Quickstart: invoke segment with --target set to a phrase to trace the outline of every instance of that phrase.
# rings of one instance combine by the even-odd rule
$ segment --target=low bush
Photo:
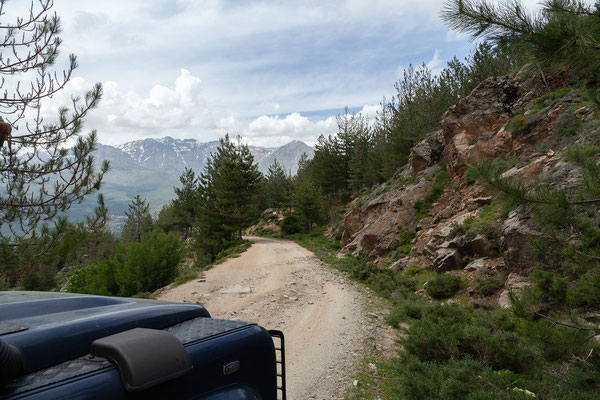
[[[433,279],[429,281],[425,287],[425,289],[428,295],[435,299],[442,299],[451,297],[457,293],[462,287],[462,279],[457,276],[449,274],[439,274]]]
[[[561,88],[553,92],[547,93],[535,99],[533,105],[536,110],[540,110],[548,106],[555,100],[562,98],[572,90],[571,88]]]
[[[419,302],[413,301],[404,301],[394,307],[393,307],[389,315],[386,319],[387,323],[394,327],[398,327],[401,322],[410,321],[416,319],[421,319],[425,310],[427,306]]]
[[[479,280],[474,290],[478,294],[482,296],[490,296],[497,292],[503,285],[500,279],[496,277],[486,277]]]
[[[95,265],[74,271],[70,277],[69,292],[73,292],[106,295],[131,296],[141,292],[151,292],[173,281],[178,272],[177,268],[183,257],[183,246],[178,236],[174,233],[168,234],[161,231],[154,231],[145,239],[141,242],[132,242],[126,245],[119,246],[115,258],[103,261]]]
[[[413,230],[405,230],[400,233],[399,238],[398,246],[391,254],[391,260],[395,261],[406,256],[411,252],[412,246],[411,242],[415,238],[416,234]]]
[[[397,327],[402,321],[410,324],[400,342],[403,348],[398,357],[381,367],[386,373],[380,388],[387,398],[420,399],[526,399],[539,398],[560,400],[597,399],[596,383],[600,375],[600,357],[594,354],[600,349],[598,344],[589,341],[589,333],[558,325],[544,319],[537,320],[517,318],[507,312],[497,312],[477,311],[457,304],[445,305],[434,303],[427,304],[422,300],[412,298],[397,304],[388,318],[388,322]]]
[[[518,115],[508,121],[504,128],[507,131],[513,134],[518,135],[526,135],[532,130],[533,126],[528,122],[527,118],[523,115]]]

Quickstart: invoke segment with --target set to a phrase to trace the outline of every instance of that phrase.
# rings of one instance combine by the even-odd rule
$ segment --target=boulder
[[[346,214],[342,236],[343,251],[355,254],[366,253],[373,257],[384,255],[396,246],[398,242],[398,236],[402,231],[414,229],[416,224],[415,217],[416,211],[413,206],[416,201],[423,198],[433,183],[429,180],[424,178],[413,184],[396,183],[391,185],[364,204],[356,207]],[[431,176],[436,167],[430,167],[421,172],[426,177]]]
[[[459,269],[463,267],[463,258],[460,253],[459,249],[453,248],[442,248],[438,251],[437,256],[433,262],[433,268],[440,272],[452,270]]]
[[[423,140],[412,148],[409,158],[409,164],[413,174],[415,175],[438,162],[440,160],[443,150],[443,131],[439,130],[429,135]]]
[[[512,293],[513,296],[518,296],[521,291],[525,288],[532,285],[528,278],[515,273],[510,273],[505,283],[505,288],[500,295],[497,301],[498,301],[499,306],[506,309],[511,307],[512,303],[510,299]]]
[[[468,253],[473,256],[492,257],[497,256],[497,251],[495,246],[486,236],[482,234],[478,234],[472,239],[467,241],[466,245]]]
[[[484,267],[486,266],[486,260],[482,258],[481,259],[477,259],[470,262],[463,270],[471,272],[479,270]]]
[[[445,113],[441,121],[443,131],[444,147],[443,154],[451,177],[463,175],[468,161],[466,157],[471,141],[493,136],[512,116],[511,109],[519,94],[519,82],[509,76],[487,78],[468,96],[462,99]]]

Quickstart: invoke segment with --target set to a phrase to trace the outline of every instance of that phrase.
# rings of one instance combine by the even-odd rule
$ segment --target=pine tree
[[[487,0],[451,0],[446,3],[441,15],[451,28],[471,35],[472,39],[483,38],[497,44],[507,44],[518,50],[522,56],[542,67],[551,67],[568,68],[592,84],[598,82],[600,74],[600,53],[598,49],[600,45],[600,3],[591,6],[580,0],[547,0],[542,2],[542,11],[535,14],[527,11],[520,1],[514,0],[510,2],[497,4]]]
[[[294,193],[293,203],[295,211],[304,217],[305,227],[305,231],[307,232],[311,230],[315,224],[319,224],[324,222],[325,206],[323,196],[319,189],[309,180],[302,179],[296,182]]]
[[[281,164],[275,159],[273,163],[268,168],[265,183],[266,196],[268,197],[268,207],[284,207],[289,206],[291,193],[291,179],[285,173]]]
[[[28,15],[23,18],[16,17],[14,23],[1,22],[0,29],[4,34],[1,42],[0,74],[4,91],[0,106],[0,162],[0,242],[38,247],[37,254],[44,253],[42,243],[50,244],[56,242],[56,237],[48,241],[43,240],[38,229],[40,224],[54,220],[56,228],[63,226],[55,217],[69,209],[72,204],[82,201],[85,196],[99,189],[103,175],[109,169],[106,161],[97,172],[92,155],[98,141],[94,130],[86,136],[82,136],[83,125],[82,118],[99,103],[102,92],[101,84],[96,84],[94,88],[82,97],[74,97],[71,109],[63,107],[58,110],[57,121],[43,119],[40,112],[43,101],[52,97],[65,87],[77,65],[76,57],[70,54],[68,68],[61,74],[51,69],[57,59],[61,42],[60,35],[60,18],[49,13],[53,3],[49,0],[32,1]],[[3,0],[0,4],[0,18],[7,19]],[[64,232],[54,228],[53,233],[57,236]],[[76,144],[69,150],[64,146],[72,142]]]
[[[311,161],[312,169],[312,176],[316,185],[320,187],[323,193],[330,198],[339,197],[345,197],[344,195],[348,193],[347,188],[348,177],[347,164],[340,141],[334,136],[326,137],[322,135],[318,138],[315,148],[315,153]]]
[[[194,172],[190,168],[186,168],[179,178],[182,186],[174,188],[175,195],[178,196],[171,202],[173,222],[172,223],[187,237],[191,235],[191,231],[194,225],[197,212],[198,196],[198,180]]]
[[[143,199],[138,195],[136,195],[128,207],[128,211],[124,211],[127,218],[122,234],[121,238],[123,242],[127,243],[135,241],[135,242],[139,242],[143,241],[153,229],[153,222],[152,217],[149,211],[149,204],[147,204],[145,199]]]
[[[243,144],[239,136],[236,144],[232,142],[227,135],[219,141],[219,145],[215,153],[211,155],[199,180],[199,230],[197,238],[202,242],[201,246],[213,257],[230,243],[241,239],[242,230],[249,225],[258,214],[257,205],[258,201],[257,192],[261,176],[247,145]]]

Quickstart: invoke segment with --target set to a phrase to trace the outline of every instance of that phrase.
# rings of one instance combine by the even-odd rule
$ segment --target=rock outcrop
[[[356,204],[354,208],[345,216],[344,229],[341,240],[345,250],[355,254],[366,253],[372,256],[382,256],[398,244],[398,234],[404,230],[414,228],[416,211],[413,206],[415,202],[423,197],[432,184],[428,179],[422,179],[418,182],[413,184],[404,184],[402,180],[387,186],[382,186],[376,189],[372,198],[367,198],[364,204],[360,205]],[[421,176],[430,176],[433,172],[432,166],[421,172]]]
[[[343,251],[367,254],[374,258],[389,255],[398,245],[402,232],[408,230],[415,232],[412,249],[406,258],[393,260],[392,267],[398,269],[412,263],[439,271],[456,271],[472,282],[476,276],[508,276],[505,286],[499,289],[497,295],[502,294],[500,301],[506,308],[510,291],[517,291],[529,284],[526,278],[538,262],[551,264],[557,262],[531,252],[530,240],[542,234],[535,223],[518,209],[503,217],[494,193],[477,184],[468,185],[464,178],[468,165],[484,160],[503,159],[510,168],[504,174],[527,183],[542,179],[549,185],[570,191],[579,177],[578,169],[564,161],[560,154],[564,147],[577,141],[585,143],[591,135],[567,136],[568,129],[591,112],[582,101],[579,92],[564,89],[555,95],[540,97],[548,92],[565,86],[565,76],[559,75],[546,77],[546,83],[539,77],[527,78],[515,75],[487,79],[468,96],[447,111],[441,121],[442,129],[429,135],[412,149],[407,167],[390,183],[378,187],[367,197],[357,200],[345,217],[342,237]],[[433,183],[436,174],[444,164],[451,179],[448,187],[422,218],[416,219],[415,201],[423,199]]]

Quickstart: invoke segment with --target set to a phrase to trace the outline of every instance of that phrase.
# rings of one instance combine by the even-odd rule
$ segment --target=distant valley
[[[202,172],[211,153],[216,151],[219,141],[201,142],[194,139],[175,139],[167,136],[161,139],[147,139],[129,142],[118,146],[99,145],[94,157],[98,164],[103,160],[109,160],[111,168],[103,180],[101,192],[104,196],[109,211],[111,228],[118,230],[125,220],[124,213],[133,197],[138,194],[149,202],[152,212],[157,213],[174,195],[173,188],[179,185],[179,177],[185,168],[191,168],[197,175]],[[294,141],[277,148],[249,146],[261,172],[265,173],[276,158],[286,172],[293,174],[297,173],[298,161],[305,152],[310,160],[314,154],[314,149],[301,141]],[[81,204],[72,207],[68,215],[72,220],[80,220],[92,211],[96,204],[96,196],[90,196]]]

